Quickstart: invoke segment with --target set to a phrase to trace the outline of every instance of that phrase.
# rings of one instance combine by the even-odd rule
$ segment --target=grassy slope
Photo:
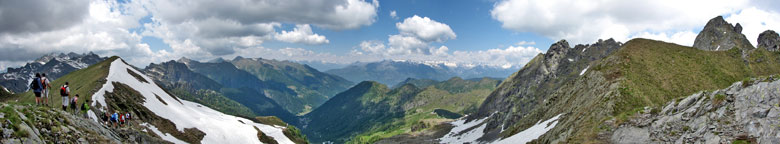
[[[71,95],[79,94],[80,95],[78,103],[81,104],[92,96],[96,91],[100,89],[105,82],[105,78],[107,77],[111,62],[119,58],[119,57],[114,56],[96,64],[90,66],[86,68],[74,71],[51,82],[52,89],[50,89],[50,98],[49,102],[52,107],[61,107],[61,97],[59,94],[59,89],[65,82],[69,82],[69,86],[71,91]],[[3,101],[13,101],[21,103],[26,103],[35,104],[35,97],[31,91],[26,91],[26,92],[18,94],[11,98]]]
[[[580,132],[576,132],[569,140],[575,142],[599,142],[596,138],[598,133],[601,129],[597,128],[603,121],[614,118],[620,123],[626,116],[631,115],[646,106],[658,108],[663,104],[703,90],[713,90],[727,87],[735,82],[752,77],[762,76],[780,73],[780,53],[767,51],[763,49],[756,49],[748,52],[747,62],[741,58],[741,49],[732,49],[728,51],[704,51],[689,47],[659,41],[644,39],[635,39],[628,42],[616,53],[598,63],[592,70],[601,71],[608,81],[620,83],[618,90],[619,94],[617,98],[602,99],[604,104],[614,103],[612,117],[594,117],[595,121],[583,121],[579,126]],[[591,111],[588,109],[581,109],[574,112],[581,111]]]
[[[622,75],[625,79],[621,81],[622,86],[619,91],[625,96],[618,104],[619,111],[624,111],[648,105],[655,106],[683,96],[689,95],[702,90],[712,90],[726,87],[735,82],[751,77],[780,73],[780,58],[777,52],[770,52],[762,49],[750,50],[747,64],[741,57],[740,49],[732,49],[728,51],[703,51],[695,48],[657,41],[642,39],[636,39],[629,42],[613,56],[623,58],[618,61],[610,61],[601,65],[609,78],[611,74]]]

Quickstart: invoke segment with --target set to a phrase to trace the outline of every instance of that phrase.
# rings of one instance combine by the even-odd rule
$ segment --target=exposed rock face
[[[759,35],[758,40],[758,48],[765,48],[770,51],[778,51],[779,48],[780,50],[780,36],[777,35],[779,34],[772,30],[766,30]]]
[[[611,140],[616,143],[630,143],[634,142],[643,143],[730,143],[737,140],[751,141],[757,143],[780,143],[780,131],[777,127],[780,116],[780,109],[778,105],[780,101],[780,81],[774,77],[755,79],[751,81],[737,82],[727,88],[710,92],[701,92],[687,97],[677,102],[669,102],[661,111],[647,109],[641,114],[636,114],[634,118],[625,123],[612,133]],[[648,137],[650,139],[624,139],[627,138],[641,138]],[[752,82],[754,81],[767,81],[765,82]]]
[[[486,123],[484,141],[491,141],[499,138],[498,134],[505,128],[511,127],[517,123],[539,104],[544,104],[543,100],[547,99],[556,91],[565,84],[575,80],[592,62],[603,58],[611,54],[622,46],[623,44],[612,39],[607,40],[600,40],[596,43],[588,45],[577,45],[573,48],[564,40],[554,43],[545,54],[539,54],[519,71],[508,78],[483,102],[477,113],[468,117],[469,121],[490,116]]]
[[[703,29],[696,38],[693,47],[703,50],[712,51],[725,51],[734,48],[734,47],[748,49],[752,49],[753,47],[747,39],[741,32],[743,27],[739,24],[733,25],[725,21],[722,16],[718,16],[708,21],[708,22]]]

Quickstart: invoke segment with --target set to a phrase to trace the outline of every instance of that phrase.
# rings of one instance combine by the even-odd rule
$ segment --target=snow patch
[[[574,60],[570,58],[568,58],[569,63],[570,62],[573,62]]]
[[[581,76],[582,75],[586,72],[587,72],[587,71],[589,67],[589,65],[584,69],[583,69],[579,75]]]
[[[465,116],[459,120],[449,123],[454,126],[448,134],[443,137],[439,139],[441,143],[475,143],[477,139],[484,135],[484,129],[486,128],[486,124],[483,123],[488,117],[466,123]],[[475,126],[480,126],[469,131],[464,131],[471,128]]]
[[[194,127],[202,131],[206,134],[201,143],[261,143],[257,137],[255,127],[267,135],[272,137],[280,143],[294,143],[282,133],[282,128],[256,123],[241,123],[238,121],[253,122],[250,120],[225,114],[207,107],[200,106],[196,103],[180,99],[181,103],[170,103],[166,105],[159,101],[155,100],[157,94],[162,100],[171,102],[178,101],[168,94],[145,75],[140,76],[149,83],[139,81],[127,72],[128,69],[139,74],[143,74],[125,63],[120,59],[112,61],[106,82],[101,89],[92,96],[93,101],[92,105],[99,103],[106,106],[105,97],[106,92],[112,92],[114,89],[112,82],[117,82],[125,84],[139,92],[147,100],[142,104],[155,114],[176,124],[176,129],[182,132],[184,128],[190,128]],[[169,135],[165,135],[149,124],[151,129],[157,133],[165,139],[175,143],[186,143]],[[98,120],[96,116],[91,118]]]
[[[159,136],[164,140],[175,143],[188,143],[178,139],[171,135],[170,134],[159,131],[156,127],[147,123],[140,124],[152,130],[152,132]]]
[[[557,125],[558,121],[557,121],[562,114],[560,114],[547,120],[543,122],[538,122],[534,125],[525,130],[511,136],[507,138],[494,142],[497,144],[515,144],[526,143],[538,138],[553,128]]]

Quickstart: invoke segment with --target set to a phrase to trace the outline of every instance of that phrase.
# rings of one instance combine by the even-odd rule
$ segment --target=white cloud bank
[[[745,29],[744,33],[754,44],[758,34],[769,27],[756,25],[761,22],[778,21],[776,12],[765,11],[758,8],[769,8],[762,3],[776,3],[763,0],[756,1],[740,0],[691,0],[687,1],[667,0],[639,1],[606,0],[598,1],[583,1],[549,0],[542,1],[526,0],[505,0],[495,3],[495,7],[491,11],[491,16],[496,20],[502,23],[503,28],[519,32],[530,32],[539,34],[554,40],[566,39],[575,43],[591,43],[599,39],[614,38],[619,41],[625,41],[638,37],[662,40],[690,46],[694,41],[696,35],[709,19],[722,14],[730,23],[741,23]],[[757,29],[758,33],[748,29]]]

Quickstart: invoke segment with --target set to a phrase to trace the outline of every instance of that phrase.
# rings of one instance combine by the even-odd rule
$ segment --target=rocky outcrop
[[[693,47],[703,50],[712,51],[725,51],[734,48],[752,49],[753,47],[747,39],[741,32],[743,27],[738,23],[734,26],[724,20],[722,16],[718,16],[708,21],[708,22],[703,29],[696,38]]]
[[[570,83],[578,77],[589,67],[592,62],[599,60],[611,54],[619,49],[623,44],[612,39],[600,40],[596,43],[587,45],[577,45],[573,48],[569,47],[568,41],[563,40],[559,41],[551,45],[551,46],[545,54],[539,54],[529,62],[520,70],[502,82],[496,90],[492,92],[482,104],[477,113],[468,117],[468,121],[490,117],[486,122],[484,141],[491,141],[499,138],[498,134],[502,132],[504,128],[509,128],[516,124],[532,110],[536,107],[541,104],[566,83]]]
[[[775,77],[770,77],[748,80],[737,82],[725,89],[697,93],[679,100],[669,103],[661,109],[647,108],[643,111],[634,115],[632,119],[618,127],[611,135],[612,142],[617,143],[729,143],[736,141],[745,141],[755,143],[780,143],[780,131],[777,127],[780,119],[780,90],[780,81]],[[633,138],[646,138],[644,139],[631,139]]]
[[[0,143],[47,143],[51,142],[64,143],[170,143],[159,138],[159,136],[153,135],[135,128],[137,125],[130,125],[120,128],[113,128],[102,124],[88,118],[84,118],[67,112],[56,109],[51,109],[47,107],[35,107],[31,106],[1,103],[2,109],[0,114],[2,137],[0,137]]]
[[[779,48],[780,50],[780,36],[777,35],[779,34],[772,30],[767,30],[759,34],[757,42],[758,42],[758,48],[765,48],[770,51],[778,51]]]

